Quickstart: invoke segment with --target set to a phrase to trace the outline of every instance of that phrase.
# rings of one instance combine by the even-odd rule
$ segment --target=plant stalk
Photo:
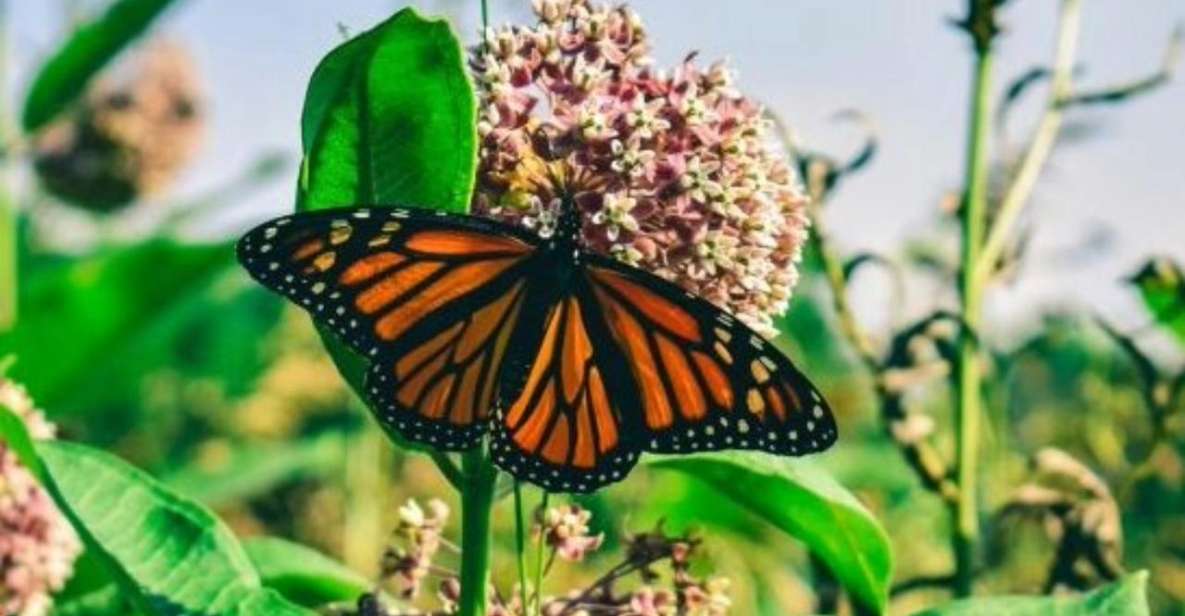
[[[965,193],[962,211],[962,246],[960,284],[962,332],[960,336],[956,386],[957,394],[957,445],[958,493],[953,544],[956,562],[955,591],[957,596],[968,596],[971,591],[978,533],[978,466],[982,411],[981,404],[982,377],[978,356],[977,332],[981,321],[983,281],[975,274],[984,239],[987,211],[988,155],[993,57],[990,44],[976,44],[965,174]]]
[[[0,334],[15,328],[18,306],[18,235],[19,229],[17,208],[10,192],[10,167],[12,154],[9,147],[12,141],[10,128],[7,83],[9,59],[7,29],[7,1],[0,0],[0,143],[3,150],[0,154]]]
[[[461,595],[459,606],[461,616],[485,616],[487,612],[487,592],[490,576],[491,534],[491,521],[497,472],[488,457],[484,447],[480,446],[464,454],[462,460],[462,470],[464,481],[461,491],[462,531]]]
[[[514,498],[516,529],[517,570],[519,582],[519,593],[521,608],[524,614],[528,607],[528,594],[526,564],[526,539],[521,482],[516,479],[514,483]]]
[[[390,467],[390,450],[386,438],[381,429],[368,421],[351,443],[352,454],[346,457],[346,486],[349,505],[344,526],[343,547],[343,560],[351,567],[367,575],[376,574],[382,542],[375,539],[385,536],[384,506],[388,501],[389,484],[386,472]]]

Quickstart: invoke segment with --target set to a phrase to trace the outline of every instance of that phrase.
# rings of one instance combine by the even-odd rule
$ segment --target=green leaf
[[[464,52],[445,20],[427,20],[411,9],[404,9],[383,23],[336,48],[322,60],[310,80],[302,116],[302,138],[305,156],[298,198],[298,209],[309,210],[348,205],[405,204],[457,212],[467,212],[476,168],[476,111],[474,95],[465,71]]]
[[[297,194],[297,211],[305,211],[352,205],[409,205],[454,212],[467,213],[475,178],[477,154],[475,97],[466,73],[463,49],[445,20],[426,20],[412,9],[403,9],[383,23],[335,48],[321,61],[310,79],[302,114],[303,163]],[[323,328],[320,334],[337,367],[355,392],[361,393],[368,364]]]
[[[1150,612],[1147,599],[1147,571],[1141,571],[1126,576],[1118,581],[1083,594],[1034,597],[1018,596],[1006,596],[956,601],[941,607],[920,612],[915,616],[995,616],[1003,613],[1012,616],[1148,616]]]
[[[373,584],[363,576],[338,562],[313,549],[278,538],[256,538],[245,541],[244,548],[262,578],[264,585],[278,591],[289,600],[307,607],[315,607],[335,602],[354,602],[363,594],[372,590]]]
[[[1181,344],[1185,344],[1185,274],[1179,264],[1166,257],[1150,259],[1130,280],[1139,290],[1145,305],[1157,323],[1173,335]]]
[[[167,8],[172,4],[174,0],[117,0],[97,19],[79,27],[40,69],[33,81],[23,109],[22,124],[26,132],[34,132],[53,119],[81,95],[91,78],[137,37]]]
[[[150,476],[109,454],[77,444],[55,441],[31,442],[20,419],[6,409],[0,410],[0,435],[36,475],[83,540],[89,553],[101,559],[123,593],[139,611],[155,615],[197,615],[232,614],[244,616],[312,616],[311,612],[283,600],[277,593],[264,587],[252,563],[230,530],[209,511],[193,502],[170,493]]]
[[[680,457],[651,457],[649,463],[654,468],[680,471],[703,482],[720,494],[746,507],[749,511],[803,542],[828,565],[837,578],[861,604],[880,613],[885,610],[892,576],[892,555],[888,537],[879,523],[852,495],[811,462],[804,460],[791,460],[759,453],[723,452]]]
[[[74,258],[30,268],[22,278],[20,301],[21,326],[0,335],[0,355],[15,354],[18,360],[11,370],[12,377],[26,385],[35,399],[58,414],[92,410],[97,397],[109,393],[112,375],[144,357],[136,343],[161,332],[152,329],[208,287],[218,274],[229,270],[233,263],[233,248],[227,243],[191,245],[158,238],[136,245],[107,249],[88,257]]]

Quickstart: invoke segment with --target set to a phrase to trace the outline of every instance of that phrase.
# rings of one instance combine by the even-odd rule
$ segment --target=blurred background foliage
[[[305,315],[249,281],[233,262],[232,237],[197,242],[180,232],[188,222],[216,216],[254,188],[292,180],[297,168],[290,156],[261,151],[256,165],[194,200],[177,200],[168,189],[199,149],[205,116],[223,105],[250,105],[250,101],[206,100],[199,70],[184,55],[184,42],[138,36],[175,1],[121,0],[82,24],[42,66],[21,107],[5,102],[4,111],[0,317],[0,356],[11,357],[7,376],[23,383],[67,439],[102,449],[154,476],[161,487],[209,506],[240,538],[277,537],[314,548],[349,567],[327,575],[330,599],[351,596],[377,575],[386,538],[396,523],[396,506],[408,498],[456,498],[430,458],[390,446],[342,381]],[[1139,591],[1146,569],[1154,613],[1185,614],[1185,276],[1169,258],[1151,256],[1123,283],[1147,305],[1146,326],[1122,332],[1093,314],[1055,309],[1016,325],[987,361],[988,442],[983,482],[986,547],[976,590],[984,594],[1043,594],[1057,588],[1085,590],[1122,578],[1122,583],[1086,597],[1084,605]],[[958,267],[952,233],[958,196],[934,207],[932,223],[892,255],[827,255],[834,247],[812,242],[781,342],[821,385],[840,417],[842,441],[816,461],[870,510],[888,534],[895,564],[890,612],[907,613],[947,601],[952,565],[942,490],[952,453],[950,395],[942,368],[949,335],[939,319],[913,328],[895,310],[898,292],[949,288]],[[692,528],[703,535],[709,566],[733,579],[737,614],[851,613],[855,606],[827,591],[834,578],[800,542],[775,531],[800,496],[762,490],[762,504],[719,499],[720,480],[708,460],[695,472],[664,470],[662,460],[639,468],[628,481],[595,495],[573,499],[594,512],[594,528],[607,534],[606,548],[580,568],[559,572],[558,588],[589,580],[621,549],[626,535],[663,523],[675,533]],[[876,159],[877,135],[871,133],[865,150],[843,163],[796,143],[804,177],[817,200],[820,236],[829,209],[871,207],[844,201],[842,187]],[[888,313],[893,330],[869,333],[861,344],[835,306],[835,259],[845,286],[872,283],[883,293],[865,304]],[[514,520],[504,506],[495,511],[495,562],[513,563]],[[246,546],[258,561],[292,559],[294,546],[267,539]],[[1000,261],[1000,281],[1024,276],[1024,242],[1017,241]],[[1037,71],[1014,82],[1006,104],[1049,77]],[[1013,605],[958,613],[1042,613],[1046,606]],[[1143,91],[1132,90],[1083,103],[1115,103]],[[500,587],[514,584],[512,567],[494,570]],[[873,371],[859,344],[886,358]],[[1003,184],[1014,164],[1003,159],[997,166]],[[934,310],[951,299],[934,292]]]

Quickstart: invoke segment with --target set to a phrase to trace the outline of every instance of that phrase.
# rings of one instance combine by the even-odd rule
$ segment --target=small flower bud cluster
[[[399,523],[395,533],[401,544],[388,547],[383,557],[382,568],[383,577],[393,582],[400,596],[406,599],[414,598],[418,593],[423,581],[431,571],[433,561],[442,544],[442,533],[450,512],[448,506],[437,498],[427,502],[427,512],[413,499],[409,499],[399,510]],[[443,598],[449,589],[442,587],[441,592]]]
[[[592,513],[576,505],[553,507],[543,513],[541,529],[545,543],[555,550],[557,557],[570,562],[581,562],[587,554],[599,548],[603,542],[604,534],[590,535],[589,522]]]
[[[730,613],[732,601],[728,593],[731,582],[725,577],[697,578],[690,573],[691,560],[699,544],[698,540],[687,537],[668,537],[660,527],[654,531],[637,535],[630,539],[627,548],[627,559],[637,567],[646,585],[630,595],[626,612],[630,616],[672,616],[676,614],[691,616],[724,616]],[[655,562],[668,561],[672,574],[672,588],[655,588],[654,583],[661,577],[652,567]]]
[[[671,73],[652,68],[646,33],[638,16],[627,7],[608,8],[583,0],[535,0],[536,25],[487,29],[482,44],[473,49],[471,64],[480,97],[479,127],[480,143],[479,180],[473,203],[474,211],[536,229],[545,236],[552,232],[562,197],[573,198],[583,214],[582,240],[587,248],[653,272],[734,313],[764,335],[775,335],[774,319],[786,311],[807,226],[804,197],[795,172],[772,143],[762,108],[735,90],[732,73],[720,62],[703,69],[690,56]]]
[[[43,616],[49,613],[52,606],[52,594],[62,588],[71,576],[74,562],[81,551],[81,543],[69,523],[31,473],[19,462],[15,454],[0,442],[0,613],[13,616]],[[34,405],[22,386],[0,376],[0,405],[22,418],[32,439],[53,439],[56,429]]]

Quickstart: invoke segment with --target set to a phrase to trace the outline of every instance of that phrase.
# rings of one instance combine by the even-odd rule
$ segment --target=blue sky
[[[705,59],[728,57],[739,73],[739,87],[783,115],[811,146],[841,153],[855,147],[855,132],[830,120],[835,111],[855,107],[873,116],[881,131],[881,155],[870,169],[846,185],[829,208],[829,224],[846,249],[891,252],[930,219],[944,191],[957,186],[961,173],[970,58],[965,37],[946,25],[946,18],[962,11],[959,1],[697,0],[638,0],[632,4],[650,28],[657,58],[666,65],[697,48]],[[995,293],[988,309],[1000,320],[1028,316],[1051,304],[1093,308],[1131,325],[1140,322],[1135,296],[1118,282],[1149,253],[1164,253],[1185,260],[1185,179],[1181,151],[1185,136],[1185,80],[1179,79],[1152,94],[1120,107],[1076,112],[1071,118],[1098,122],[1099,137],[1060,151],[1039,188],[1028,221],[1034,233],[1030,260],[1020,285]],[[254,0],[247,2],[188,0],[167,16],[160,30],[190,47],[208,84],[211,127],[201,156],[177,191],[196,194],[231,177],[266,149],[297,153],[299,112],[307,77],[321,55],[340,41],[339,22],[354,32],[366,28],[401,6],[392,0]],[[1081,43],[1082,85],[1086,88],[1144,75],[1158,65],[1172,26],[1185,20],[1185,4],[1177,0],[1091,0],[1085,4]],[[997,66],[1000,82],[1049,59],[1052,52],[1056,1],[1009,3]],[[50,51],[61,24],[61,3],[28,0],[8,1],[17,63],[28,66]],[[249,197],[222,222],[229,229],[292,207],[289,177]],[[477,28],[476,1],[426,0],[414,3],[425,11],[452,15],[462,36],[471,41]],[[1073,264],[1065,256],[1103,227],[1111,229],[1108,252]],[[494,22],[526,19],[528,0],[490,0]],[[1014,119],[1013,137],[1022,138],[1033,114]],[[881,294],[874,289],[860,294],[871,311]],[[28,75],[17,72],[15,85],[21,90]]]

